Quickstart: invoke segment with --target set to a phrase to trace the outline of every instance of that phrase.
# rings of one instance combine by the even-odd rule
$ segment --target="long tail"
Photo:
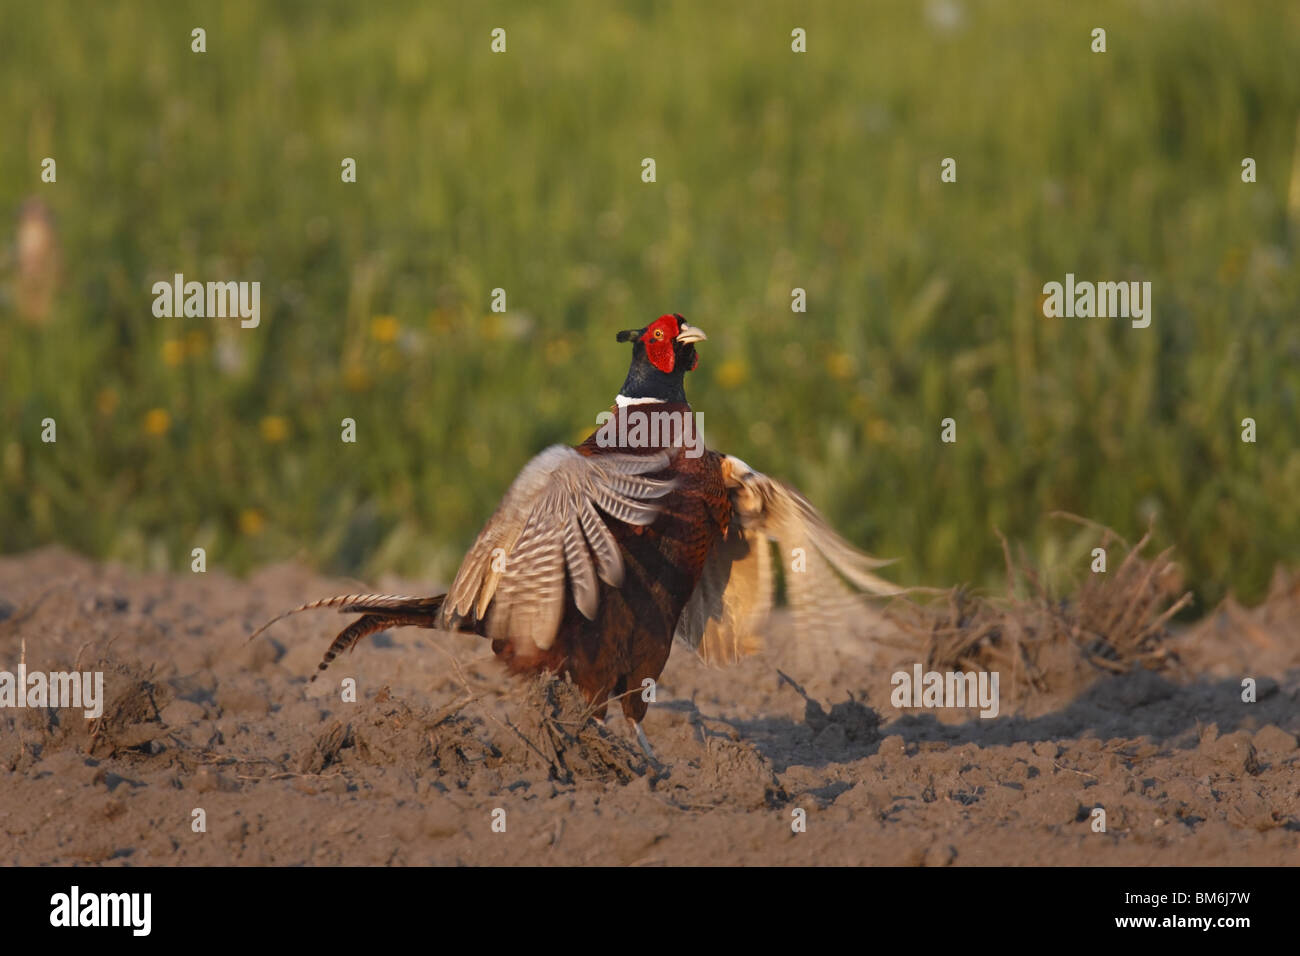
[[[311,680],[315,680],[339,654],[352,648],[363,637],[392,627],[403,626],[438,627],[440,614],[446,595],[422,598],[383,594],[350,594],[332,597],[305,604],[276,616],[251,634],[248,640],[252,641],[275,623],[294,614],[314,609],[335,608],[341,613],[360,613],[364,615],[350,624],[331,642]]]

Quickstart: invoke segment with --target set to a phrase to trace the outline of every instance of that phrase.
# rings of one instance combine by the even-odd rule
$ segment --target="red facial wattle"
[[[647,358],[657,369],[665,374],[671,374],[675,366],[675,339],[681,330],[674,315],[664,315],[648,327],[642,338],[646,345]]]

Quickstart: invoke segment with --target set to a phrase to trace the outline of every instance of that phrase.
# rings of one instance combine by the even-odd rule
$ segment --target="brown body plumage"
[[[625,571],[622,586],[616,587],[600,581],[599,610],[594,620],[586,618],[569,598],[554,645],[537,653],[519,649],[509,637],[493,640],[492,648],[515,672],[548,671],[570,675],[603,715],[607,698],[618,697],[627,718],[639,723],[649,707],[641,692],[644,679],[658,680],[669,657],[676,625],[716,541],[726,533],[732,509],[723,480],[720,456],[709,452],[698,458],[687,457],[684,448],[649,445],[645,453],[665,451],[671,455],[669,467],[654,477],[674,479],[674,489],[661,500],[661,512],[653,523],[643,526],[615,524],[613,534],[622,552]],[[597,444],[595,432],[578,449],[583,455],[598,456],[608,452]],[[689,414],[689,405],[672,403],[655,410]],[[626,418],[630,408],[614,408],[614,415]]]
[[[781,555],[798,554],[800,562],[785,577],[797,627],[842,630],[856,608],[856,590],[892,595],[900,590],[870,572],[880,564],[838,537],[799,493],[757,472],[738,459],[654,430],[634,447],[610,445],[598,429],[581,446],[547,448],[525,467],[471,548],[447,594],[423,599],[388,595],[347,595],[316,602],[290,612],[325,607],[362,615],[334,639],[319,666],[321,670],[365,635],[394,626],[420,626],[472,633],[491,639],[493,652],[514,672],[568,674],[603,715],[609,699],[617,698],[648,751],[640,726],[648,705],[641,692],[644,680],[659,680],[675,638],[700,652],[707,661],[732,660],[753,647],[772,605],[774,578],[770,547],[776,541]],[[676,314],[618,337],[634,344],[632,363],[612,422],[645,412],[691,415],[681,381],[699,362],[693,345],[706,337]]]

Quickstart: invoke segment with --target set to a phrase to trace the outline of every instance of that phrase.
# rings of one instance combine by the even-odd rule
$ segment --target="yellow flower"
[[[153,408],[145,415],[144,426],[145,432],[152,436],[162,436],[169,430],[171,423],[171,416],[165,409]]]
[[[265,525],[265,521],[261,512],[256,509],[246,509],[240,512],[238,521],[240,532],[251,537],[261,534]]]
[[[162,357],[165,364],[170,367],[176,367],[184,360],[184,348],[182,344],[179,340],[169,339],[163,343],[162,350]]]
[[[856,362],[852,356],[843,352],[837,352],[827,357],[826,364],[828,372],[837,379],[846,379],[853,375],[856,368]]]
[[[106,387],[98,393],[96,401],[97,408],[100,414],[104,416],[112,415],[118,405],[118,395],[114,389]]]
[[[748,369],[744,360],[732,358],[725,361],[720,364],[715,374],[715,380],[719,386],[725,389],[732,389],[743,383],[748,378]]]
[[[288,434],[288,424],[285,418],[273,415],[262,418],[260,425],[260,432],[264,441],[274,444],[284,441]]]
[[[349,391],[357,392],[367,390],[371,384],[371,380],[368,370],[360,364],[349,364],[344,368],[342,376],[344,385]]]
[[[394,342],[397,338],[400,331],[400,326],[396,318],[390,315],[376,316],[371,320],[371,337],[376,341],[387,344]]]

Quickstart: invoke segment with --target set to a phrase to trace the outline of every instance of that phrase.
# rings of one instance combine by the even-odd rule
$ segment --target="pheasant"
[[[399,625],[472,633],[489,639],[494,653],[512,672],[569,675],[603,719],[610,699],[618,699],[644,753],[654,759],[642,725],[648,706],[640,693],[644,680],[660,678],[675,638],[711,662],[735,660],[754,646],[773,605],[772,541],[782,555],[801,554],[804,566],[784,576],[796,627],[843,631],[856,606],[853,588],[883,597],[904,592],[871,572],[885,563],[862,553],[838,536],[802,495],[738,459],[690,443],[692,414],[684,389],[685,374],[699,366],[696,345],[708,336],[678,314],[670,314],[641,329],[618,332],[616,341],[633,343],[630,369],[602,428],[575,447],[556,445],[543,450],[524,467],[466,555],[448,592],[431,598],[358,593],[327,598],[285,612],[255,632],[253,637],[287,615],[322,607],[361,615],[333,639],[312,679],[366,635]]]

